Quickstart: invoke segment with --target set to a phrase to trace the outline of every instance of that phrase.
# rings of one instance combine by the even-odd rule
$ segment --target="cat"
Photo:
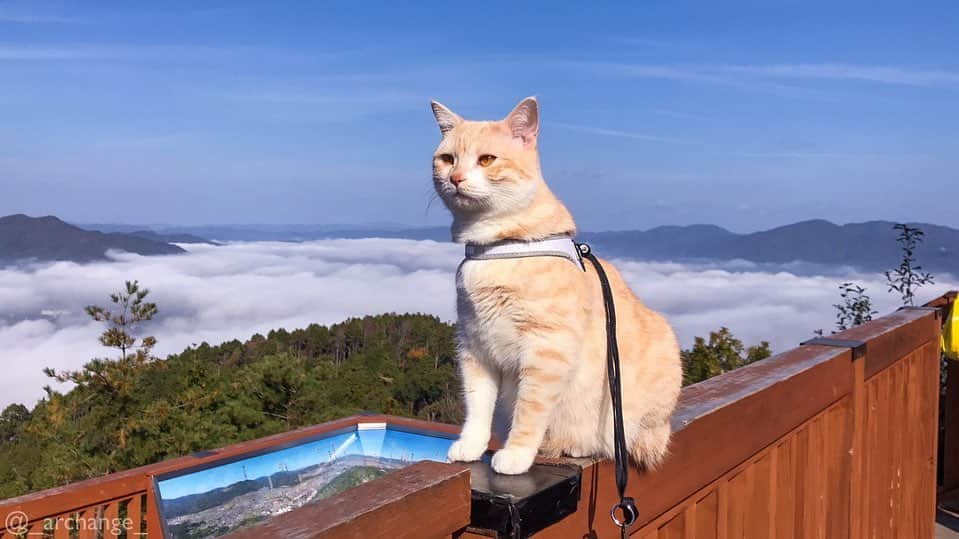
[[[538,453],[550,457],[613,457],[612,409],[606,372],[605,316],[600,282],[592,265],[579,266],[561,257],[539,257],[463,261],[457,272],[457,361],[463,384],[466,418],[459,438],[448,450],[449,461],[474,461],[481,458],[490,443],[495,415],[499,432],[508,432],[503,447],[493,455],[491,465],[498,474],[521,474],[529,469]],[[503,240],[532,240],[575,235],[577,228],[569,211],[552,192],[542,176],[538,152],[539,108],[535,97],[523,99],[505,119],[498,121],[467,121],[436,101],[431,106],[443,137],[433,157],[434,188],[453,217],[451,231],[454,242],[483,245]],[[626,438],[633,461],[641,467],[654,467],[664,458],[671,433],[670,418],[681,390],[682,372],[679,348],[674,332],[662,316],[643,305],[610,262],[602,261],[613,291],[618,323]]]

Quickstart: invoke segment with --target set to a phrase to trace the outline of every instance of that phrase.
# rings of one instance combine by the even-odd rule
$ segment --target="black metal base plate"
[[[536,464],[525,474],[513,476],[496,474],[490,466],[488,454],[482,461],[471,463],[472,512],[471,527],[494,532],[501,538],[522,539],[555,523],[576,511],[580,497],[581,483],[581,470],[578,466],[558,464]]]

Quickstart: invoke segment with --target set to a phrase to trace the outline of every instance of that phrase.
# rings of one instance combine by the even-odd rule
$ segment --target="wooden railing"
[[[629,493],[637,499],[642,514],[631,535],[637,539],[666,538],[933,538],[936,490],[941,312],[933,308],[904,309],[817,343],[812,343],[684,389],[674,420],[675,434],[668,458],[655,472],[632,471]],[[52,537],[161,537],[150,479],[156,475],[336,430],[357,420],[349,418],[0,502],[0,539],[16,537],[2,530],[2,521],[13,515],[28,515],[28,522],[17,529]],[[275,524],[246,534],[251,537],[360,537],[353,532],[362,528],[362,537],[481,537],[480,532],[460,527],[469,515],[462,498],[469,472],[427,465],[406,471],[399,491],[419,483],[442,493],[442,506],[432,497],[404,491],[401,512],[393,511],[389,526],[379,528],[371,522],[384,522],[382,513],[374,519],[351,519],[343,496],[382,496],[385,477],[286,516]],[[574,461],[582,466],[582,498],[577,512],[535,536],[546,538],[619,537],[607,514],[616,497],[613,468],[609,462]],[[430,509],[449,506],[448,518],[429,518]],[[457,427],[431,424],[429,428],[455,432]],[[959,454],[948,457],[959,466]],[[375,515],[376,506],[363,509]]]

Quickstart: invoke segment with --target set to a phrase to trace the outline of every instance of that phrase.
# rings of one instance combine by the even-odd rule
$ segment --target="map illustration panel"
[[[158,496],[167,537],[171,539],[203,539],[220,537],[238,529],[266,521],[274,516],[314,503],[381,476],[391,471],[422,460],[444,461],[452,440],[436,435],[415,433],[392,429],[383,424],[359,424],[356,430],[339,434],[243,459],[157,481]]]

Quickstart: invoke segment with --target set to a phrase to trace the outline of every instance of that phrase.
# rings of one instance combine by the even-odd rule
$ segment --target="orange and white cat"
[[[449,448],[450,461],[477,461],[487,449],[496,415],[498,433],[509,431],[503,447],[493,455],[492,466],[500,474],[520,474],[528,470],[538,452],[546,456],[611,457],[614,451],[612,413],[606,370],[605,314],[599,279],[590,263],[584,269],[567,259],[546,256],[464,261],[457,272],[458,360],[463,380],[466,416],[460,438]],[[431,104],[443,136],[432,161],[435,189],[453,216],[452,235],[455,242],[484,245],[505,240],[532,241],[577,233],[570,213],[551,191],[542,177],[538,152],[539,113],[536,99],[526,98],[502,121],[466,121],[436,101]],[[625,429],[630,453],[639,466],[655,466],[666,453],[671,431],[669,421],[680,391],[682,372],[678,343],[665,318],[644,306],[609,262],[603,261],[614,294],[620,351]]]

